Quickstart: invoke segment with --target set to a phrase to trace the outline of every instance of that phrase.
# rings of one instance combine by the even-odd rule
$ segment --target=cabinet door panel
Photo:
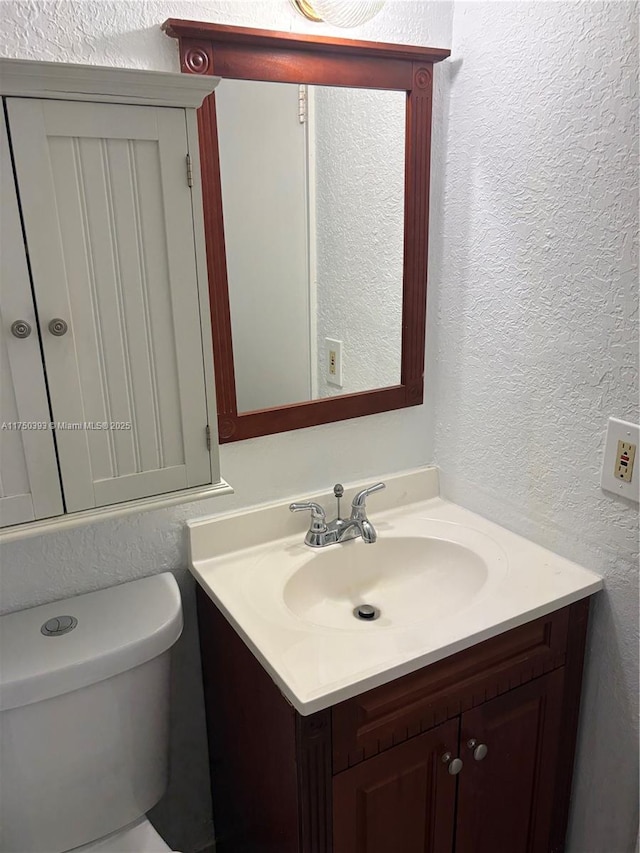
[[[16,140],[16,164],[39,311],[43,324],[43,342],[54,417],[59,422],[86,424],[132,424],[126,429],[58,429],[57,438],[67,507],[72,511],[211,483],[210,459],[206,443],[207,414],[190,189],[186,180],[185,158],[188,149],[184,111],[178,109],[48,101],[8,99],[11,130]],[[48,333],[47,324],[55,316],[69,322],[68,334],[58,338]]]
[[[0,121],[0,422],[0,527],[62,514],[63,507],[53,437],[49,424],[51,418],[46,392],[36,319],[32,296],[4,117]],[[31,334],[22,340],[11,334],[11,325],[16,320],[23,320],[31,326]],[[12,429],[11,424],[46,425],[44,429]]]
[[[453,841],[456,777],[449,774],[447,765],[442,762],[442,755],[448,751],[455,755],[458,741],[458,720],[452,720],[335,776],[333,789],[334,853],[388,853],[394,851],[405,853],[452,853]]]
[[[555,791],[554,787],[559,745],[563,692],[564,667],[461,715],[461,755],[465,766],[459,777],[456,841],[456,853],[548,853],[550,846],[551,817]],[[488,747],[487,756],[477,762],[467,744],[472,738]]]

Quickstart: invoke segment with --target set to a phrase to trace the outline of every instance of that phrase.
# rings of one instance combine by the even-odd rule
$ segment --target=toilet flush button
[[[64,615],[52,618],[46,621],[41,627],[41,633],[46,636],[59,636],[67,633],[75,628],[78,623],[76,618],[68,615]]]

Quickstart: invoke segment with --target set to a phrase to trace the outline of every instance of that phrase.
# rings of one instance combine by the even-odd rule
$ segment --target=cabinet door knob
[[[455,775],[459,774],[463,767],[463,761],[459,758],[452,758],[451,752],[445,752],[442,756],[442,762],[448,764],[448,771],[451,775]]]
[[[59,318],[54,318],[49,322],[48,327],[51,334],[59,337],[65,335],[68,329],[67,323],[63,320]]]
[[[448,771],[451,775],[455,775],[459,774],[463,767],[463,763],[461,759],[455,758],[450,762],[448,767]]]
[[[27,321],[21,320],[17,320],[12,323],[11,327],[11,331],[13,335],[17,338],[23,339],[28,337],[31,333],[32,329],[31,325]]]
[[[485,758],[488,753],[488,748],[486,744],[482,743],[478,743],[477,740],[472,738],[467,743],[468,748],[473,751],[473,756],[476,761],[481,761]]]

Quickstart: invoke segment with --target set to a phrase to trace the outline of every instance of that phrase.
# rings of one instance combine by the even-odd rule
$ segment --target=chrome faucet
[[[311,510],[311,525],[305,537],[305,544],[314,547],[323,547],[328,545],[347,541],[361,536],[363,541],[368,544],[374,543],[377,538],[377,534],[366,514],[366,499],[369,494],[385,488],[385,484],[380,482],[358,492],[352,500],[351,513],[349,520],[340,518],[340,499],[344,493],[343,487],[338,483],[334,488],[334,494],[338,501],[338,516],[327,524],[325,510],[317,503],[310,501],[293,503],[289,506],[291,512]]]

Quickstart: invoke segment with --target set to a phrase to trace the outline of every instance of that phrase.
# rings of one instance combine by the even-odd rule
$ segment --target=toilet
[[[0,617],[0,852],[7,853],[164,853],[171,850],[144,815],[165,793],[168,777],[170,649],[182,632],[182,611],[179,589],[172,574],[166,573]]]

